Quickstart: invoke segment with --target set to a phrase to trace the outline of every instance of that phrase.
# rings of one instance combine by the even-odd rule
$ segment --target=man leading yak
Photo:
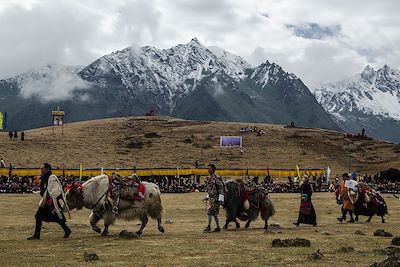
[[[71,232],[70,228],[66,225],[66,220],[64,215],[62,206],[60,202],[65,202],[63,203],[69,213],[68,207],[63,189],[61,184],[58,178],[51,172],[52,168],[49,163],[45,163],[41,165],[41,172],[42,174],[40,182],[40,194],[42,198],[39,203],[39,207],[35,216],[36,222],[34,235],[26,239],[31,240],[35,240],[40,239],[40,236],[42,224],[43,221],[48,222],[55,222],[59,224],[64,231],[64,238],[68,238],[70,236]]]
[[[207,227],[204,230],[204,232],[211,232],[211,225],[212,217],[214,217],[216,223],[216,227],[212,232],[220,232],[221,230],[220,226],[219,217],[218,217],[220,205],[223,201],[224,193],[224,185],[221,178],[216,174],[216,166],[213,164],[208,164],[208,171],[210,175],[207,179],[206,188],[208,195],[209,196],[205,199],[209,202],[207,207],[208,223]]]
[[[352,201],[350,198],[349,191],[350,189],[346,186],[346,182],[350,180],[349,174],[345,173],[342,176],[342,180],[339,185],[339,196],[342,201],[343,202],[341,212],[342,210],[342,216],[337,218],[341,224],[345,219],[346,221],[346,214],[349,213],[350,217],[349,223],[354,223],[355,221],[353,217],[354,206]]]

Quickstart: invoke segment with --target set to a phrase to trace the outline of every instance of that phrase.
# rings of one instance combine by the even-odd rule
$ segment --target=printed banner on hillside
[[[241,148],[242,146],[242,137],[240,136],[220,136],[220,147],[232,148],[237,147]]]
[[[4,129],[3,128],[3,114],[4,113],[0,112],[0,130]]]

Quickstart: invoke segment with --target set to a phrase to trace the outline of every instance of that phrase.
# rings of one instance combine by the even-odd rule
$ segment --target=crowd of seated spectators
[[[31,177],[23,176],[25,177],[19,176],[14,175],[10,177],[8,176],[0,176],[0,193],[31,193],[34,191],[38,190],[38,185],[40,184],[36,184],[33,177]]]
[[[368,139],[367,134],[366,136],[365,131],[364,127],[361,131],[361,133],[354,134],[350,133],[343,134],[343,138],[356,139]]]
[[[373,189],[382,193],[399,193],[400,191],[400,179],[396,180],[384,180],[377,176],[371,177],[373,176],[367,175],[362,176],[364,177],[359,177],[358,181],[366,184],[373,188]]]
[[[205,192],[205,179],[200,180],[200,176],[192,177],[166,176],[160,177],[153,176],[151,177],[141,177],[141,180],[156,183],[159,187],[162,193],[177,193],[200,192]],[[39,190],[40,176],[31,177],[27,176],[18,176],[14,175],[10,177],[6,176],[0,176],[0,193],[31,193]],[[272,177],[266,176],[261,182],[257,176],[252,178],[248,177],[247,179],[252,179],[255,183],[264,188],[271,193],[299,193],[301,181],[295,177],[287,177],[287,181],[281,180],[275,182]],[[400,193],[400,181],[381,180],[376,176],[370,176],[366,175],[363,177],[357,177],[358,182],[362,182],[368,185],[374,189],[382,193]],[[329,182],[324,175],[320,177],[310,177],[310,183],[314,192],[334,192],[340,180],[338,176]],[[64,187],[74,181],[79,181],[79,177],[73,176],[60,176],[59,179]],[[80,181],[83,182],[91,177],[85,177]],[[224,177],[223,180],[229,180],[232,178]]]
[[[141,180],[155,183],[159,186],[161,193],[178,193],[199,192],[205,192],[205,183],[200,183],[200,177],[187,177],[169,176],[157,177],[153,176],[151,177],[142,177]]]
[[[255,133],[257,136],[266,135],[266,133],[264,129],[258,129],[258,128],[254,126],[255,127],[249,127],[251,128],[246,127],[242,127],[240,130],[241,133],[250,133],[248,132]]]
[[[266,189],[270,193],[299,193],[300,189],[301,181],[296,177],[287,177],[287,182],[281,182],[283,181],[275,182],[273,181],[272,177],[266,175],[263,182],[259,184]],[[328,180],[323,176],[319,177],[310,177],[310,184],[312,187],[314,192],[330,192]],[[252,179],[257,183],[257,176]]]

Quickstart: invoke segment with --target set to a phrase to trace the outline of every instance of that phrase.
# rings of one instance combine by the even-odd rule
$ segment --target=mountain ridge
[[[67,111],[66,121],[74,121],[119,116],[142,115],[152,109],[161,114],[176,116],[188,119],[192,118],[213,120],[260,122],[287,124],[293,121],[298,125],[339,130],[340,129],[318,103],[305,85],[296,75],[286,72],[278,65],[267,61],[254,68],[240,57],[217,47],[207,48],[194,38],[188,44],[181,44],[164,50],[148,46],[139,48],[131,46],[101,57],[79,71],[76,81],[68,83],[68,88],[59,99],[49,90],[43,104],[33,99],[22,99],[17,95],[0,96],[0,105],[10,110],[10,127],[21,129],[27,125],[22,126],[22,121],[29,119],[35,127],[46,125],[43,120],[36,124],[39,118],[32,116],[44,116],[50,109],[60,106]],[[29,112],[20,109],[13,113],[14,108],[10,103],[28,106]],[[3,82],[0,92],[15,89],[12,85]]]
[[[385,64],[382,68],[375,70],[369,65],[359,74],[339,82],[324,85],[314,91],[317,100],[331,116],[335,122],[345,130],[353,132],[359,132],[363,127],[374,137],[400,142],[400,137],[395,133],[400,131],[400,71],[393,68]]]

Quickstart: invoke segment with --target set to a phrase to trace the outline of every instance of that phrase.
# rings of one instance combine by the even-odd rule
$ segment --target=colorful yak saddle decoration
[[[112,211],[113,213],[118,214],[118,208],[120,199],[131,201],[140,201],[144,200],[145,192],[145,187],[143,183],[141,183],[139,177],[134,175],[127,177],[123,177],[115,173],[111,178],[110,189],[110,200],[113,206]]]

